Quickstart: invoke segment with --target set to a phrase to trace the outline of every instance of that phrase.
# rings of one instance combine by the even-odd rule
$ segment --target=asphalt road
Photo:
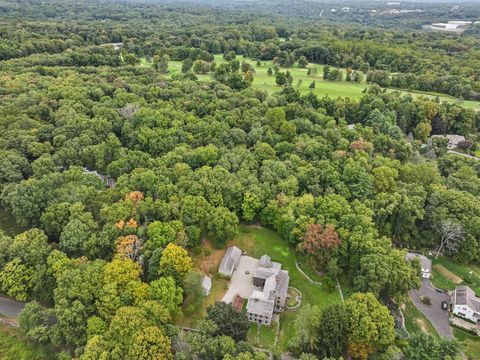
[[[16,319],[25,306],[25,304],[17,301],[6,298],[0,296],[0,315],[3,316],[10,318],[14,318]]]
[[[440,307],[443,300],[450,304],[450,295],[438,291],[432,286],[430,280],[422,278],[421,281],[421,289],[409,291],[409,294],[414,304],[430,321],[437,331],[439,335],[448,338],[453,338],[453,334],[449,322],[448,312]],[[431,262],[424,255],[410,254],[409,252],[408,257],[416,256],[420,258],[421,266],[429,268],[431,273]],[[420,296],[428,296],[431,300],[431,305],[427,305],[420,301]]]

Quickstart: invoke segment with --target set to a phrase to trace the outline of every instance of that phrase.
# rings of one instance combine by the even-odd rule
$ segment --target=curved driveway
[[[453,334],[449,322],[448,312],[442,309],[441,305],[443,301],[450,303],[450,295],[434,288],[429,279],[421,278],[421,287],[417,290],[410,290],[409,294],[414,304],[430,321],[437,331],[439,335],[448,338],[453,338]],[[419,258],[422,268],[427,268],[431,271],[431,261],[426,257],[422,255],[412,253],[408,253],[407,258],[410,260],[416,257]],[[431,305],[427,305],[420,301],[420,296],[428,296],[431,300]]]
[[[16,319],[25,306],[25,304],[17,301],[6,298],[0,296],[0,316],[3,316],[8,318],[12,318]]]

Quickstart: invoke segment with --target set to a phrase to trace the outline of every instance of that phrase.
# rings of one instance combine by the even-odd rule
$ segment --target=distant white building
[[[100,46],[105,47],[113,47],[113,49],[117,51],[121,49],[123,47],[123,43],[119,42],[120,43],[108,43],[100,45]]]
[[[204,296],[208,296],[210,293],[211,288],[212,284],[211,278],[207,276],[204,276],[202,279],[201,288],[202,286],[202,292]]]
[[[480,298],[476,296],[474,291],[470,287],[466,286],[457,286],[453,292],[451,299],[452,311],[454,315],[461,317],[476,323],[480,322]]]

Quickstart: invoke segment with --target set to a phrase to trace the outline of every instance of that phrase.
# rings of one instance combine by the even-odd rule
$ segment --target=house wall
[[[275,310],[278,311],[282,311],[285,306],[285,304],[286,298],[283,298],[279,296],[276,296],[275,299]]]
[[[258,324],[266,325],[268,326],[271,324],[272,316],[264,316],[252,313],[247,312],[247,316],[249,321],[254,322]]]
[[[476,313],[467,305],[455,305],[453,309],[453,313],[458,316],[462,317],[475,322],[478,320],[473,316]]]

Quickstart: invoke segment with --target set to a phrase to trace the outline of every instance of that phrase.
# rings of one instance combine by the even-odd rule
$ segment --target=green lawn
[[[307,76],[308,68],[302,68],[294,67],[287,69],[282,69],[281,71],[289,70],[293,78],[293,87],[297,89],[303,94],[312,91],[319,96],[329,96],[334,98],[341,97],[349,97],[353,99],[361,99],[363,91],[367,85],[365,80],[361,83],[355,83],[344,81],[327,81],[322,79],[323,70],[323,66],[316,64],[310,64],[307,66],[317,68],[317,76]],[[260,66],[256,65],[256,61],[251,59],[245,59],[245,61],[250,62],[255,70],[253,85],[257,88],[267,91],[270,95],[283,89],[275,83],[275,76],[268,76],[267,72],[269,67],[273,67],[272,61],[262,61]],[[476,101],[463,101],[447,95],[428,92],[400,90],[402,95],[409,93],[415,98],[421,96],[429,98],[434,98],[438,96],[441,101],[460,104],[468,108],[480,110],[480,102]],[[169,70],[171,75],[181,71],[182,61],[169,61]],[[198,79],[203,81],[207,81],[211,79],[211,75],[197,75]],[[219,54],[215,55],[216,64],[224,62],[223,55]],[[149,66],[143,57],[139,66]],[[313,80],[316,84],[315,89],[311,90],[309,87]],[[243,57],[237,57],[238,61],[243,61]],[[390,89],[387,91],[393,91],[399,89]],[[345,70],[343,69],[344,75],[345,79]]]
[[[465,353],[469,359],[478,359],[480,352],[480,338],[476,336],[470,334],[462,330],[453,327],[453,332],[456,339],[459,340],[464,347]]]
[[[457,284],[469,285],[479,296],[480,294],[480,266],[473,264],[466,265],[457,263],[446,257],[440,256],[437,260],[433,259],[432,282],[436,287],[447,290],[453,290]],[[458,283],[444,274],[441,273],[435,265],[441,265],[456,276],[460,277],[462,281]]]
[[[0,359],[5,360],[52,360],[56,358],[54,352],[51,348],[44,346],[29,344],[18,331],[12,328],[0,324]]]
[[[429,320],[425,316],[422,312],[415,307],[409,298],[405,303],[405,307],[402,311],[405,318],[405,326],[410,335],[411,336],[417,333],[421,332],[425,332],[433,335],[439,337],[435,329]]]
[[[277,323],[272,322],[271,326],[259,326],[256,324],[252,323],[248,332],[247,337],[249,343],[254,346],[263,348],[268,349],[273,349],[274,346]]]
[[[211,291],[208,297],[203,297],[200,299],[194,299],[187,297],[182,307],[182,315],[176,320],[178,325],[190,327],[195,327],[197,321],[206,317],[207,315],[206,309],[217,301],[221,300],[228,287],[228,281],[219,277],[216,273],[212,278],[212,286]]]

